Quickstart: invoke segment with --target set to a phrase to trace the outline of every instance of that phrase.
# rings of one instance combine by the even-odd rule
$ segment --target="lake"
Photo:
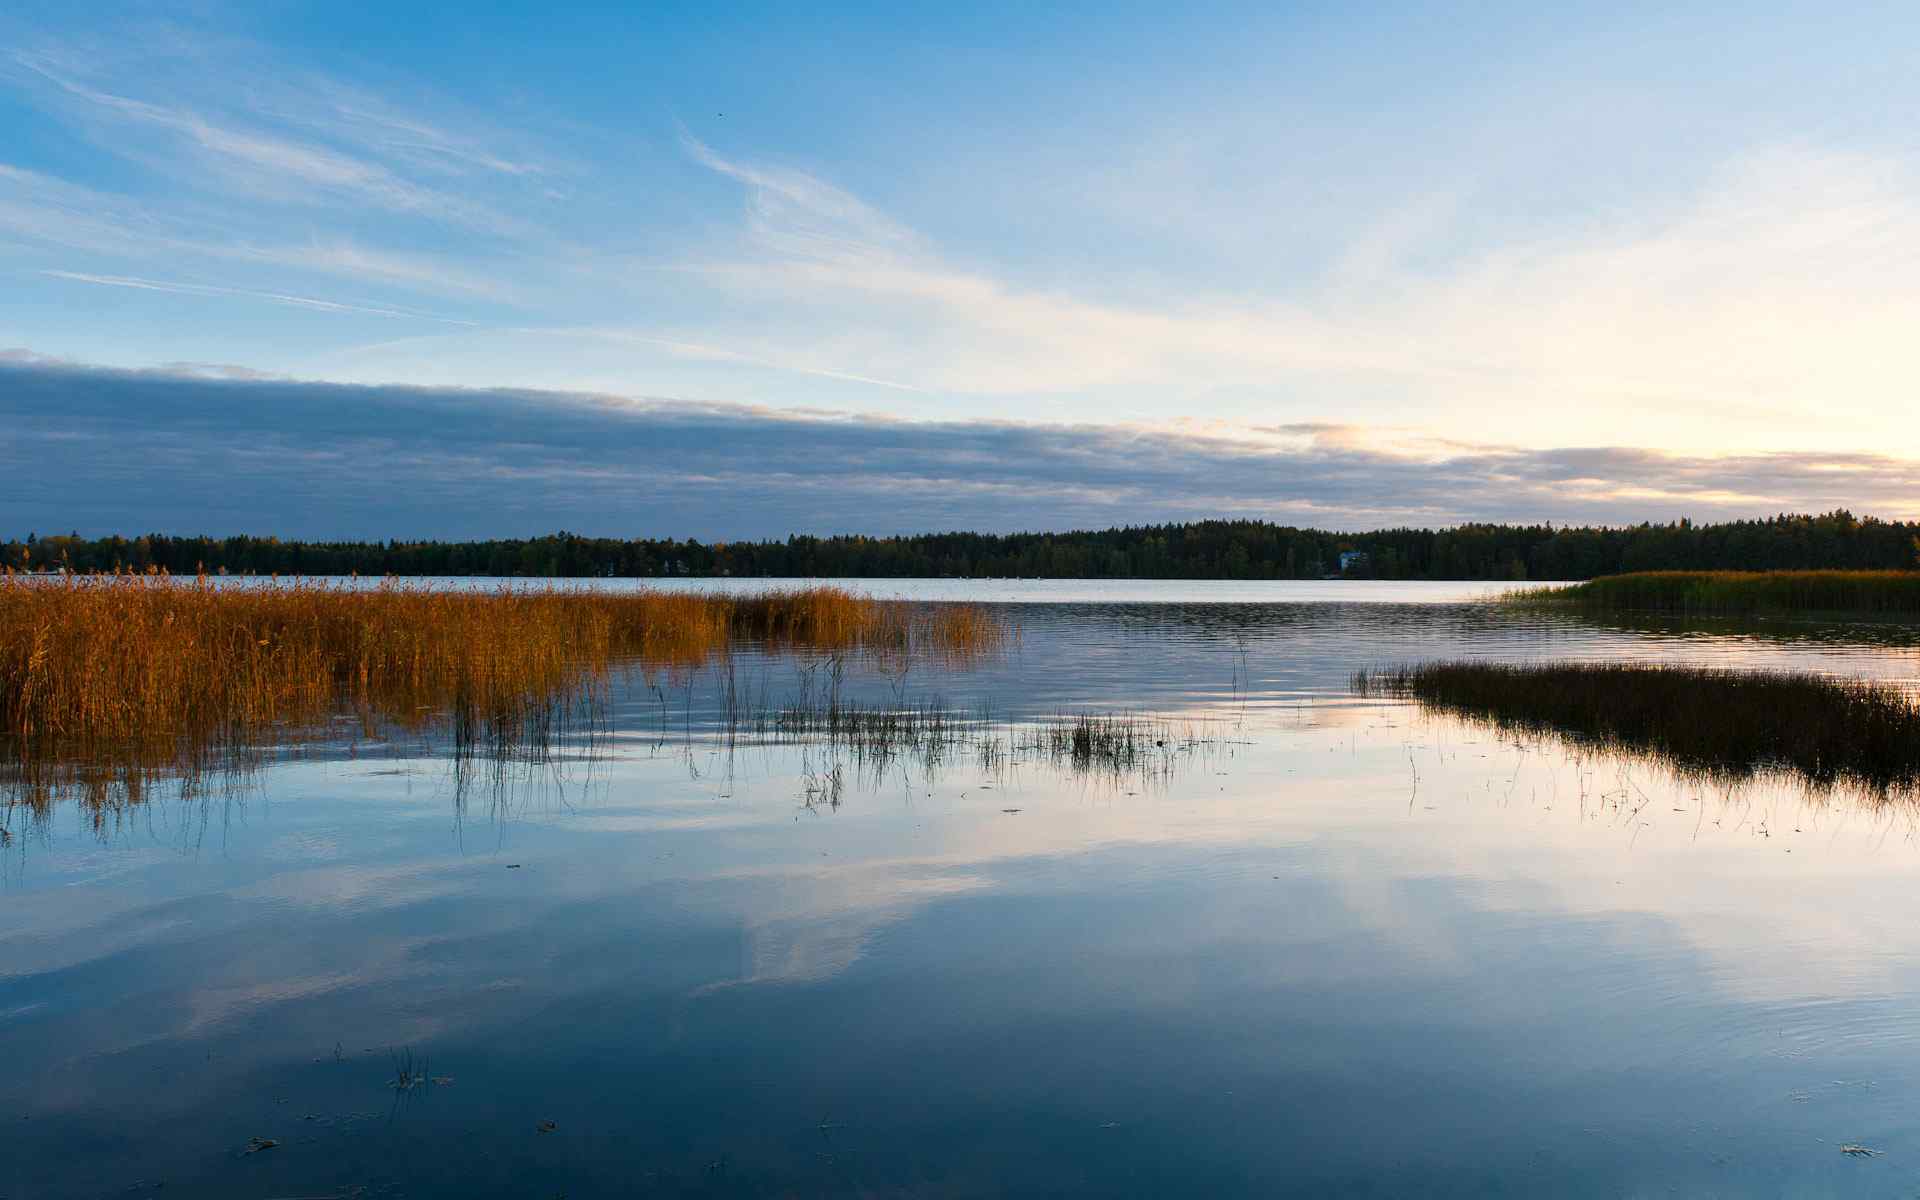
[[[1492,584],[858,580],[847,585],[887,597],[988,600],[1019,632],[1006,654],[965,668],[793,659],[742,648],[725,668],[622,677],[597,720],[563,734],[548,755],[475,766],[429,735],[291,745],[249,773],[148,794],[135,806],[5,810],[0,878],[0,1197],[268,1197],[1623,1195],[1912,1196],[1920,1186],[1919,829],[1912,806],[1809,787],[1781,773],[1716,784],[1550,738],[1516,738],[1400,700],[1355,697],[1354,671],[1433,658],[1627,660],[1780,667],[1914,684],[1920,628],[1870,623],[1599,621],[1488,605]],[[831,685],[865,704],[957,714],[943,735],[883,746],[744,722],[845,674]],[[1046,732],[1085,714],[1120,714],[1142,737],[1126,756],[1063,753]],[[764,587],[761,581],[673,580],[673,587]]]

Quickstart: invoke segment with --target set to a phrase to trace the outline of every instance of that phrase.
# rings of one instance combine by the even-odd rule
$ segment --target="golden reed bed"
[[[563,586],[464,591],[388,582],[374,587],[318,582],[178,580],[160,574],[0,578],[0,738],[12,743],[14,770],[32,776],[31,765],[91,759],[158,766],[189,763],[210,750],[290,737],[349,712],[372,728],[377,721],[415,728],[451,717],[459,728],[506,729],[591,692],[616,664],[690,668],[742,641],[785,649],[953,659],[992,650],[1005,634],[1000,623],[981,607],[883,601],[827,586],[734,597],[645,590],[613,593]]]

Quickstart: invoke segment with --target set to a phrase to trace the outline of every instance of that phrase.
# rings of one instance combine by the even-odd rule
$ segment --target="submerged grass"
[[[1528,734],[1555,734],[1605,749],[1654,758],[1684,773],[1739,779],[1767,769],[1787,769],[1820,788],[1843,784],[1878,792],[1912,793],[1920,782],[1920,710],[1906,693],[1889,684],[1787,672],[1736,671],[1660,665],[1568,663],[1509,664],[1443,661],[1356,674],[1352,685],[1358,694],[1412,697],[1434,708]]]
[[[1631,610],[1683,613],[1853,613],[1886,616],[1920,616],[1920,571],[1807,570],[1803,571],[1655,571],[1606,576],[1564,587],[1528,589],[1506,596],[1507,603],[1561,606],[1598,611]]]
[[[730,597],[654,591],[612,593],[565,587],[469,592],[387,583],[369,589],[316,582],[213,583],[154,574],[45,578],[0,577],[0,744],[0,776],[28,795],[64,784],[139,789],[143,771],[199,771],[211,758],[238,755],[265,744],[327,733],[344,714],[366,734],[450,722],[457,745],[503,754],[593,706],[615,666],[686,668],[727,653],[736,640],[771,648],[874,654],[896,662],[922,655],[946,660],[993,651],[1006,633],[991,613],[965,605],[928,606],[882,601],[829,586]]]
[[[1124,772],[1135,768],[1165,749],[1174,740],[1165,725],[1126,714],[1083,714],[1057,720],[1043,727],[1041,745],[1051,759],[1066,763],[1081,771],[1100,769],[1110,772]]]
[[[1012,725],[999,725],[990,709],[961,710],[934,699],[914,703],[872,705],[845,701],[830,693],[812,702],[787,706],[760,718],[756,731],[780,740],[811,741],[845,752],[870,775],[877,777],[901,761],[911,761],[927,776],[964,761],[993,779],[1024,763],[1037,762],[1076,777],[1102,779],[1114,784],[1130,778],[1144,785],[1170,781],[1180,758],[1213,747],[1214,740],[1160,718],[1128,713],[1062,714]]]

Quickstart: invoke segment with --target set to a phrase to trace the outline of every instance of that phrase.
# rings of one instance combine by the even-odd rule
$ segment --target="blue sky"
[[[766,455],[845,452],[844,431],[899,427],[906,444],[947,447],[906,473],[872,463],[878,500],[844,511],[780,503],[708,511],[662,498],[700,491],[662,466],[628,499],[542,478],[498,485],[502,521],[714,536],[850,525],[1045,525],[1233,513],[1352,526],[1477,516],[1626,519],[1773,511],[1850,498],[1885,515],[1920,516],[1920,423],[1910,416],[1920,369],[1920,9],[1893,5],[1526,5],[838,6],[28,4],[0,14],[0,350],[39,382],[0,400],[17,417],[0,450],[33,470],[63,408],[47,379],[122,396],[115,436],[178,446],[180,378],[252,389],[253,431],[296,442],[324,435],[284,380],[370,385],[398,414],[414,387],[518,397],[531,431],[559,408],[619,422],[599,444],[623,444],[687,406],[784,431]],[[300,506],[224,512],[123,472],[86,497],[96,527],[136,527],[166,498],[168,523],[225,530],[236,521],[380,533],[315,478]],[[1258,486],[1206,487],[1214,472],[1123,495],[1108,469],[1130,448],[1176,445],[1285,466]],[[1035,438],[1075,441],[1102,469],[1016,476],[956,449]],[[1617,469],[1567,477],[1467,470],[1444,499],[1405,481],[1479,462],[1569,462]],[[18,520],[58,526],[58,486],[22,486],[3,498]],[[1376,496],[1329,486],[1322,465],[1378,463]],[[436,533],[444,511],[390,507],[393,532]],[[202,430],[199,451],[235,445],[238,425]],[[582,477],[608,472],[589,447],[573,447]]]

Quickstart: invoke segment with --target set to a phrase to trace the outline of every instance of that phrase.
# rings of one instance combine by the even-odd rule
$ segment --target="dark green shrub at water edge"
[[[1684,613],[1849,613],[1888,616],[1920,616],[1920,571],[1872,571],[1812,570],[1804,571],[1654,571],[1602,577],[1572,587],[1533,589],[1509,598],[1510,603],[1555,605],[1598,611],[1633,610]]]

